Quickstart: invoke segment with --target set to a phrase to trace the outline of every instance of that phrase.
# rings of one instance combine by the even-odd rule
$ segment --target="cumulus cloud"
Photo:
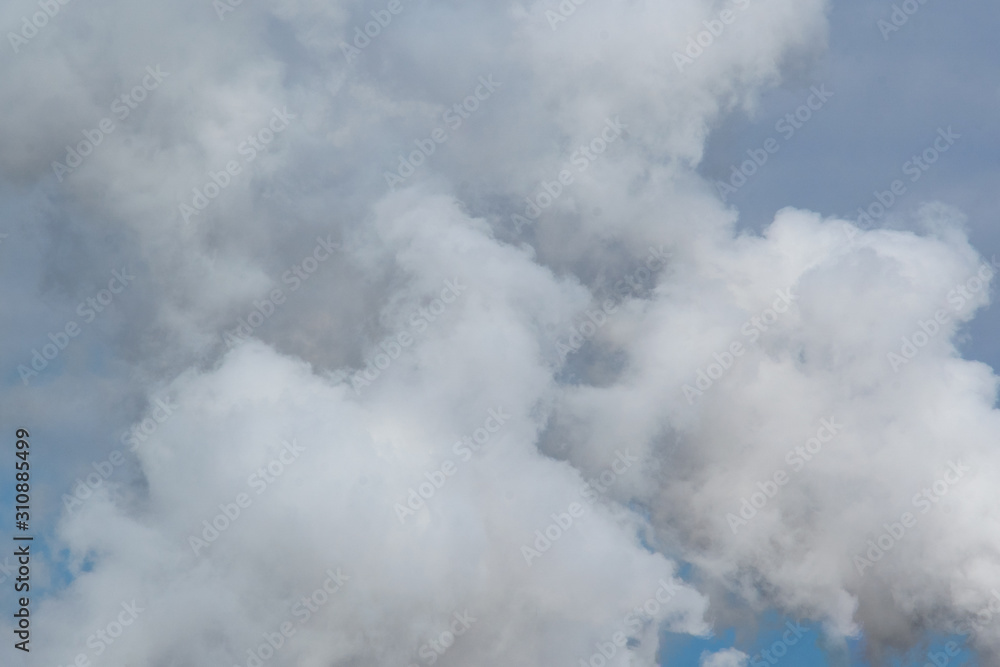
[[[701,667],[745,667],[747,664],[748,656],[744,653],[735,649],[727,649],[713,653],[703,653],[701,659]]]
[[[737,215],[695,171],[712,127],[780,81],[783,64],[824,47],[825,2],[732,2],[719,36],[704,22],[723,21],[716,3],[443,3],[287,0],[270,6],[109,2],[97,9],[69,3],[6,63],[10,120],[0,130],[10,235],[0,249],[13,277],[0,288],[13,316],[4,326],[5,420],[30,425],[52,443],[44,494],[50,501],[52,569],[35,613],[37,650],[20,664],[69,664],[78,658],[153,665],[595,664],[656,665],[662,630],[701,637],[769,611],[820,623],[831,645],[864,632],[873,657],[919,644],[928,632],[964,632],[984,655],[1000,655],[1000,628],[977,616],[999,589],[995,499],[996,375],[957,351],[963,325],[988,303],[996,265],[969,245],[961,213],[941,204],[923,207],[912,231],[866,230],[804,210],[782,209],[760,235],[737,231]],[[79,309],[120,269],[136,276],[91,318]],[[747,653],[733,649],[702,656],[702,666],[746,665]],[[51,336],[72,321],[84,331],[60,347]],[[96,469],[104,477],[92,490],[75,482]],[[125,463],[92,465],[115,446]],[[1,18],[14,27],[25,9],[7,8]],[[116,128],[91,142],[106,117]]]

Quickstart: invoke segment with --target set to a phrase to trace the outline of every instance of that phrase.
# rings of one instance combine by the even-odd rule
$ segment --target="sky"
[[[0,490],[5,538],[32,536],[28,603],[15,590],[14,545],[0,559],[5,665],[297,666],[532,665],[751,667],[765,665],[896,666],[994,664],[1000,656],[1000,575],[996,308],[991,306],[998,254],[997,7],[984,3],[787,0],[566,1],[280,0],[270,3],[17,0],[4,5],[0,142],[0,392],[7,464]],[[30,452],[30,520],[16,528],[15,464]],[[30,609],[30,643],[17,647],[14,612]]]

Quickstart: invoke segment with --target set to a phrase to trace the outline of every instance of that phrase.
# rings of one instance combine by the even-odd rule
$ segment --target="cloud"
[[[71,3],[4,68],[16,106],[0,132],[0,169],[11,182],[4,204],[40,211],[12,226],[0,250],[22,269],[1,289],[24,328],[4,327],[7,367],[26,363],[124,263],[136,274],[127,292],[30,384],[9,375],[5,416],[42,424],[63,463],[45,489],[53,499],[143,420],[157,422],[123,467],[49,536],[72,580],[37,605],[37,659],[65,665],[79,655],[129,664],[478,664],[545,664],[602,655],[654,666],[661,629],[705,638],[724,621],[768,610],[819,622],[832,643],[864,632],[874,652],[917,644],[929,629],[952,633],[990,602],[998,548],[993,514],[996,375],[956,351],[963,326],[988,303],[994,266],[969,244],[959,212],[936,204],[920,210],[921,233],[858,228],[802,209],[781,209],[760,235],[736,233],[736,214],[696,172],[711,127],[779,81],[783,62],[823,48],[825,3],[755,0],[681,71],[672,56],[721,14],[711,2],[583,4],[552,26],[557,3],[404,3],[384,22],[392,3],[285,1],[269,8],[242,4],[220,19],[209,4],[102,4],[102,16]],[[170,73],[69,175],[51,171],[149,70]],[[973,639],[985,656],[1000,650],[1000,629],[987,623]],[[702,658],[705,665],[745,664],[746,654],[734,649]],[[349,59],[343,49],[374,20],[370,43]],[[153,417],[163,400],[177,406],[167,420]],[[560,347],[573,331],[584,332],[570,353]],[[887,531],[893,546],[870,549]],[[904,511],[916,519],[898,537]]]
[[[701,667],[745,667],[748,663],[748,655],[735,649],[727,649],[722,651],[709,654],[708,652],[703,653],[701,657]]]

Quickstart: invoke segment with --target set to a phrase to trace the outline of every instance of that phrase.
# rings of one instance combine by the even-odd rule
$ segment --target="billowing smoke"
[[[759,615],[772,612],[820,624],[831,653],[862,632],[873,660],[920,644],[930,634],[963,633],[982,656],[1000,657],[1000,623],[989,622],[1000,599],[996,377],[987,365],[962,359],[956,348],[962,328],[988,301],[997,263],[970,246],[960,211],[928,203],[904,232],[868,228],[786,208],[759,234],[737,231],[737,214],[696,171],[711,128],[780,81],[784,64],[815,56],[825,45],[825,3],[819,0],[476,2],[393,0],[138,3],[107,0],[97,4],[58,3],[39,27],[27,2],[0,11],[11,31],[0,143],[4,212],[4,423],[30,429],[38,445],[37,502],[45,507],[47,552],[36,557],[32,653],[11,658],[23,665],[656,665],[663,632],[705,637],[725,627],[753,628]],[[747,665],[751,649],[738,645],[700,658],[705,666]]]

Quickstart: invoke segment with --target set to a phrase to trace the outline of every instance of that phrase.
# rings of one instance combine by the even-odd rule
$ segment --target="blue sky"
[[[986,259],[1000,252],[1000,127],[995,120],[1000,109],[1000,82],[995,65],[1000,59],[1000,43],[995,38],[1000,19],[1000,7],[992,3],[923,3],[909,21],[885,39],[877,21],[889,19],[894,3],[845,0],[830,3],[829,49],[815,62],[792,64],[798,75],[790,76],[778,89],[765,92],[755,116],[732,114],[710,135],[701,172],[712,179],[730,175],[731,166],[746,159],[745,151],[760,148],[767,137],[783,137],[774,124],[805,102],[813,85],[825,85],[835,95],[789,140],[782,139],[780,151],[728,201],[739,210],[742,227],[758,230],[783,206],[795,206],[851,220],[874,201],[874,191],[885,191],[895,178],[908,183],[908,192],[892,207],[893,227],[913,229],[912,215],[921,203],[937,200],[959,208],[968,218],[969,237]],[[1000,314],[994,306],[981,311],[967,329],[969,338],[962,346],[964,355],[1000,368],[1000,339],[996,335]],[[962,138],[914,184],[901,170],[902,165],[931,144],[939,127],[951,126]]]

